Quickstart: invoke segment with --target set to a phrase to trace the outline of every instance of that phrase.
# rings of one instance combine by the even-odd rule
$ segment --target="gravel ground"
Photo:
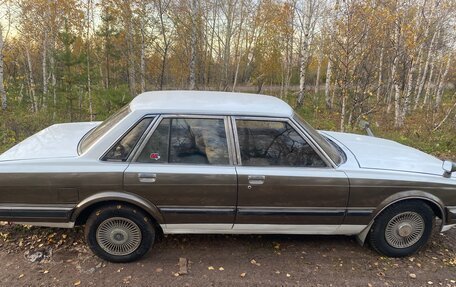
[[[265,236],[241,235],[237,236],[213,235],[180,235],[166,236],[158,241],[146,257],[138,262],[126,264],[117,264],[106,262],[93,255],[85,245],[81,227],[72,230],[31,227],[5,224],[0,227],[0,266],[3,271],[0,275],[1,286],[235,286],[416,286],[456,286],[456,228],[444,234],[435,234],[430,243],[420,252],[412,257],[400,259],[382,257],[367,246],[362,247],[357,244],[355,238],[342,236],[287,236],[283,235]]]

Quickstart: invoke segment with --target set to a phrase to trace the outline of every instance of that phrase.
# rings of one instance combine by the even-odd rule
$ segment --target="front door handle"
[[[157,175],[153,173],[139,173],[138,176],[139,181],[145,183],[154,183],[156,180]]]
[[[254,185],[259,185],[263,184],[265,180],[265,176],[260,176],[254,175],[256,176],[248,176],[248,178],[249,184]]]

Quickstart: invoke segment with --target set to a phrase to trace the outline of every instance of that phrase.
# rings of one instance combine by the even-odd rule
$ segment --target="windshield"
[[[130,106],[126,105],[95,128],[88,132],[83,138],[80,144],[80,148],[81,154],[85,152],[101,137],[115,125],[119,122],[129,114],[129,107]]]
[[[333,161],[335,163],[338,165],[342,163],[343,159],[342,155],[340,153],[336,147],[332,144],[323,136],[309,124],[304,120],[297,114],[295,112],[294,117],[294,119],[300,123],[301,125],[316,142],[325,152]]]

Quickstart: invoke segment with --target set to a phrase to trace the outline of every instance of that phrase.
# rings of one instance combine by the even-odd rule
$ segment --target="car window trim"
[[[130,156],[134,153],[135,149],[140,143],[142,139],[146,134],[147,132],[154,123],[158,117],[156,114],[149,114],[142,117],[132,125],[128,128],[128,130],[123,133],[115,140],[113,144],[109,146],[109,148],[104,151],[102,155],[99,159],[100,161],[113,163],[117,162],[124,163],[129,161]],[[134,147],[125,161],[119,160],[109,160],[105,159],[105,158],[111,149],[115,147],[125,136],[139,124],[142,120],[146,119],[147,118],[153,118],[151,122],[146,129]]]
[[[275,117],[265,117],[243,116],[232,116],[231,119],[234,136],[236,151],[237,165],[242,166],[242,161],[240,151],[239,139],[237,129],[236,121],[239,120],[264,121],[285,122],[289,124],[310,146],[325,163],[327,165],[324,167],[300,167],[303,168],[335,168],[336,166],[332,161],[321,149],[316,147],[316,143],[305,133],[304,133],[294,121],[289,118]],[[291,166],[269,166],[274,168],[283,167],[293,167]],[[261,166],[264,167],[269,167],[267,166]]]
[[[146,135],[137,146],[138,146],[131,155],[130,162],[137,164],[151,164],[149,163],[140,163],[136,161],[147,143],[163,119],[171,118],[206,119],[218,119],[224,121],[224,126],[227,143],[228,154],[229,164],[198,164],[198,166],[234,166],[235,162],[234,157],[234,141],[230,132],[231,126],[229,122],[229,117],[224,115],[210,115],[188,114],[161,114],[156,118],[152,127],[148,130]],[[194,165],[196,164],[182,163],[171,163],[168,162],[160,164],[175,165]]]

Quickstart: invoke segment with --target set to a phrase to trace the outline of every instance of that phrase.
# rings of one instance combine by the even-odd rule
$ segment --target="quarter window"
[[[227,141],[225,127],[223,119],[176,118],[163,119],[144,147],[137,160],[138,162],[157,163],[202,164],[211,164],[218,165],[229,164],[229,159]]]
[[[151,122],[152,122],[153,118],[144,118],[131,129],[105,156],[105,160],[118,161],[126,161],[131,152]]]
[[[241,120],[237,120],[236,123],[239,142],[242,165],[247,166],[281,166],[304,167],[326,167],[326,165],[319,155],[314,150],[287,122],[275,121]]]

